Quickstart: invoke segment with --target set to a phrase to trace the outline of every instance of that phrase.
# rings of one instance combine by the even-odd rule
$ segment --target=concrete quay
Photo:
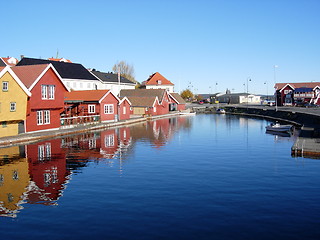
[[[24,133],[14,136],[0,137],[0,147],[7,147],[15,145],[23,144],[27,144],[52,138],[60,137],[60,136],[76,134],[96,130],[106,129],[119,127],[124,126],[129,126],[138,123],[146,121],[153,120],[161,118],[165,118],[177,116],[181,114],[178,112],[174,112],[174,113],[156,116],[138,117],[120,121],[116,122],[93,123],[87,124],[83,124],[75,126],[63,127],[56,129],[49,130],[45,131],[32,132],[28,133]]]

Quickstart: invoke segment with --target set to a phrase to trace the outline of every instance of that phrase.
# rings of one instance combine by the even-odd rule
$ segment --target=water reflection
[[[109,129],[102,131],[88,132],[76,135],[72,135],[40,142],[28,145],[0,148],[0,216],[9,217],[16,217],[18,212],[23,208],[23,204],[32,204],[55,205],[57,204],[71,178],[71,175],[81,173],[83,168],[87,166],[90,162],[103,162],[112,167],[114,161],[119,161],[120,168],[125,161],[133,152],[135,142],[142,141],[148,141],[152,147],[160,149],[169,141],[180,128],[190,129],[191,125],[190,118],[184,117],[176,117],[141,123],[128,127]]]

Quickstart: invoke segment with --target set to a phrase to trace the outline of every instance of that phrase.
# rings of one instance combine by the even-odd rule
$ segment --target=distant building
[[[289,105],[289,106],[302,102],[320,105],[320,82],[302,82],[298,83],[277,83],[275,84],[275,88],[277,99],[277,104],[278,106]]]
[[[238,104],[259,104],[261,103],[261,99],[260,96],[255,95],[246,93],[230,93],[226,94],[217,94],[215,98],[215,99],[221,103]]]
[[[165,89],[169,91],[170,93],[173,92],[174,92],[174,84],[167,79],[158,72],[154,73],[155,74],[150,75],[148,79],[142,83],[142,87],[146,88],[147,89]]]
[[[11,66],[9,67],[14,66],[18,63],[18,59],[17,59],[13,57],[0,57],[0,67]]]

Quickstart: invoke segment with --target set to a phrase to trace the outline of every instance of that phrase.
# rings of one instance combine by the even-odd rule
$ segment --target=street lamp
[[[277,112],[277,95],[276,80],[276,68],[278,68],[278,65],[274,65],[274,77],[275,91],[275,109]]]
[[[248,86],[250,80],[251,82],[251,80],[248,76],[247,81],[247,109],[248,107],[248,103],[249,95]]]
[[[267,93],[267,99],[266,99],[268,102],[268,82],[267,81],[263,83],[266,85]]]

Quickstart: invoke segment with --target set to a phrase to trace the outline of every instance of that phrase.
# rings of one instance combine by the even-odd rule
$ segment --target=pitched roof
[[[320,82],[302,82],[298,83],[276,83],[275,86],[276,90],[280,90],[286,86],[287,85],[289,85],[293,87],[294,88],[315,88],[316,86],[320,86]]]
[[[99,102],[105,95],[109,93],[109,90],[85,90],[81,91],[76,91],[66,92],[65,94],[65,98],[64,98],[66,102],[72,102],[77,101],[84,102],[88,101],[89,102]]]
[[[16,58],[12,57],[1,57],[2,62],[5,64],[4,66],[15,66],[18,62],[18,60]],[[0,66],[3,66],[1,63],[1,60],[0,62]]]
[[[120,96],[123,97],[128,97],[131,102],[130,96],[131,97],[158,97],[158,101],[162,101],[166,91],[165,89],[130,89],[120,90]]]
[[[136,107],[153,107],[154,103],[157,99],[157,97],[143,97],[129,96],[128,98],[131,103],[131,106]]]
[[[93,74],[99,79],[104,82],[118,83],[118,74],[110,73],[109,72],[107,73],[94,70],[92,70],[91,73]],[[132,84],[134,85],[136,84],[126,78],[121,76],[120,79],[120,83]]]
[[[7,66],[5,67],[0,67],[0,78],[5,74],[8,72],[11,76],[21,88],[28,96],[31,96],[31,93],[24,84],[14,72],[13,73],[12,67]]]
[[[180,104],[186,104],[185,100],[179,95],[181,94],[175,93],[170,93],[171,96]]]
[[[174,85],[174,84],[164,77],[158,72],[155,73],[149,76],[149,78],[145,81],[145,85]]]
[[[72,63],[69,59],[61,58],[48,58],[48,60],[53,61],[63,62]]]
[[[43,64],[41,65],[23,66],[17,66],[11,67],[12,70],[26,87],[29,89],[48,66],[50,64]]]
[[[5,67],[6,65],[6,64],[2,59],[1,57],[0,60],[0,67]]]
[[[47,60],[41,59],[27,58],[23,57],[17,65],[17,66],[32,65],[47,64],[51,63],[57,71],[61,77],[61,78],[70,79],[74,79],[93,80],[99,80],[89,72],[83,65],[75,63],[70,63],[54,61]]]
[[[4,66],[0,66],[0,73],[5,67]]]

